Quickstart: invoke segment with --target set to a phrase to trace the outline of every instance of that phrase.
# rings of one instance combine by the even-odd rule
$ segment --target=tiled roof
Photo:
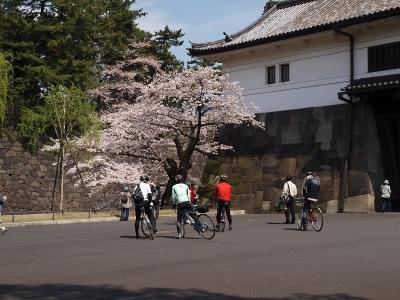
[[[227,42],[223,40],[212,42],[199,44],[193,43],[190,51],[192,55],[197,55],[219,53],[266,43],[275,41],[322,31],[331,30],[337,27],[351,25],[392,16],[400,15],[400,0],[286,0],[274,6],[262,15],[258,20],[241,31],[231,36],[231,40]]]
[[[352,92],[354,93],[374,89],[384,89],[391,88],[400,87],[400,74],[393,74],[395,75],[390,75],[364,78],[355,80],[352,84],[342,89],[344,91],[349,93]]]

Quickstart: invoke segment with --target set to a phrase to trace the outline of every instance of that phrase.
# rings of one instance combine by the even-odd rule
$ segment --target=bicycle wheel
[[[225,230],[227,219],[226,211],[225,208],[223,208],[221,218],[222,216],[221,221],[221,231],[224,232]]]
[[[152,226],[147,216],[141,218],[141,229],[143,233],[146,237],[150,237],[150,239],[153,239],[153,231]]]
[[[323,226],[323,217],[321,209],[318,207],[313,207],[309,214],[309,219],[314,230],[318,232],[322,230]]]
[[[205,239],[210,239],[214,238],[215,234],[215,225],[211,218],[207,215],[205,214],[201,214],[198,216],[199,220],[199,225],[200,227],[198,231]]]
[[[182,219],[180,225],[179,223],[180,233],[181,237],[184,238],[185,236],[185,226],[186,222],[188,219],[187,213],[186,211]]]

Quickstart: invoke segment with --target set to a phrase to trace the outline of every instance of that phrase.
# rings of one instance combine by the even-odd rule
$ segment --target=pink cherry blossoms
[[[173,182],[175,176],[179,173],[186,176],[191,167],[192,157],[197,153],[204,155],[217,154],[219,150],[229,150],[232,146],[222,144],[214,139],[215,133],[224,126],[230,124],[243,124],[263,128],[264,124],[255,120],[254,109],[245,105],[242,98],[242,91],[238,84],[229,80],[211,67],[202,67],[169,73],[162,72],[157,61],[150,57],[134,57],[138,47],[131,47],[125,60],[107,71],[107,75],[110,80],[101,88],[93,92],[93,96],[101,100],[105,108],[101,115],[104,127],[96,159],[92,161],[93,173],[85,179],[92,182],[88,186],[96,187],[113,182],[132,183],[143,169],[161,179],[168,179],[167,190]],[[162,167],[165,172],[160,172]]]

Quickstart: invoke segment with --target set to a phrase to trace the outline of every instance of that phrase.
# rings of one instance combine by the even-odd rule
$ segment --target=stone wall
[[[349,131],[349,105],[341,105],[262,114],[258,116],[260,121],[265,121],[267,129],[264,131],[245,126],[228,128],[219,134],[219,138],[222,142],[234,145],[235,152],[227,152],[220,156],[214,157],[208,161],[202,183],[211,186],[215,184],[216,176],[223,173],[228,175],[234,191],[233,202],[233,207],[244,209],[250,212],[260,212],[264,210],[272,209],[279,198],[284,180],[287,175],[293,176],[300,193],[304,182],[305,171],[316,171],[321,182],[321,192],[320,199],[325,209],[331,211],[337,211],[341,177],[345,176],[343,181],[345,197],[344,204],[345,211],[374,211],[374,188],[382,179],[382,165],[379,152],[379,145],[373,111],[367,104],[358,103],[354,105],[352,144],[350,152],[350,168],[348,176],[342,174],[342,166],[347,150]]]
[[[5,211],[42,211],[49,210],[51,205],[55,174],[56,170],[54,158],[43,152],[32,154],[24,149],[20,142],[11,134],[4,134],[0,135],[0,183],[7,195],[7,203]],[[66,210],[78,209],[82,209],[90,207],[90,202],[82,189],[74,187],[71,178],[66,177],[66,182],[65,201],[64,206]],[[58,210],[59,204],[59,195],[56,191],[56,198],[54,202],[54,208]]]

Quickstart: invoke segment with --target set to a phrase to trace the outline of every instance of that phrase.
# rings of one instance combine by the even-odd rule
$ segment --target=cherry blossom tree
[[[170,195],[170,189],[177,174],[186,176],[192,165],[192,158],[195,153],[206,155],[216,154],[221,150],[228,150],[233,148],[229,145],[224,145],[214,139],[215,133],[221,128],[229,124],[245,124],[263,128],[263,124],[255,120],[255,116],[253,110],[245,105],[242,98],[242,90],[237,83],[229,81],[227,77],[223,76],[217,71],[210,67],[201,67],[194,69],[188,69],[181,72],[165,73],[156,73],[152,81],[143,87],[140,94],[134,103],[122,100],[103,114],[102,119],[107,125],[103,133],[103,141],[102,146],[104,152],[133,157],[161,164],[169,178],[163,198],[167,199]]]
[[[103,128],[100,144],[92,149],[95,155],[93,160],[80,164],[80,168],[85,171],[84,180],[93,189],[100,189],[110,183],[130,184],[144,171],[154,177],[167,182],[163,200],[168,199],[177,174],[186,176],[191,168],[194,155],[199,154],[208,156],[217,154],[221,150],[231,150],[232,146],[223,144],[214,138],[218,130],[229,124],[242,124],[263,128],[263,124],[255,120],[254,108],[246,106],[243,101],[242,90],[239,85],[211,67],[200,67],[167,73],[161,70],[160,63],[146,52],[147,43],[130,45],[124,60],[107,69],[105,73],[105,84],[91,93],[100,103]]]

